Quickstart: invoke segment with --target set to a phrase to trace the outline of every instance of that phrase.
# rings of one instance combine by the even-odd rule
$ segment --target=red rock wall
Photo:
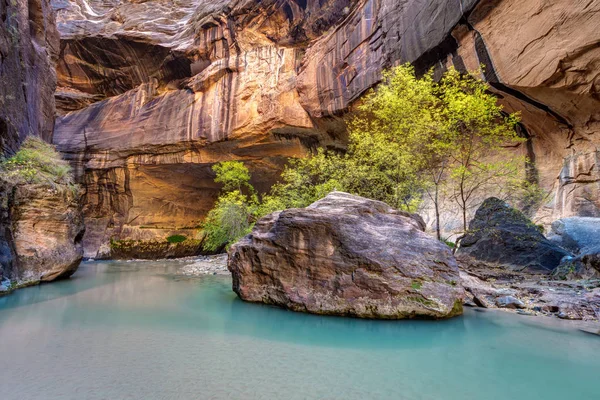
[[[363,93],[379,81],[382,69],[405,62],[413,62],[420,71],[434,66],[439,73],[452,64],[463,71],[484,64],[487,78],[508,111],[520,111],[523,117],[522,132],[530,139],[519,151],[529,155],[535,164],[529,175],[554,195],[540,214],[546,221],[566,215],[600,215],[599,174],[596,162],[600,111],[598,96],[599,29],[600,2],[572,0],[310,0],[199,0],[127,2],[88,0],[53,0],[61,37],[57,100],[62,117],[57,120],[55,142],[72,163],[86,188],[86,255],[94,257],[109,238],[136,238],[148,226],[169,231],[199,223],[218,193],[209,166],[221,160],[236,159],[245,161],[255,173],[256,184],[265,190],[275,178],[286,157],[301,155],[315,145],[343,147],[345,130],[340,118]]]
[[[40,136],[49,141],[52,139],[55,109],[54,104],[54,93],[56,88],[55,63],[58,51],[59,38],[49,0],[0,0],[0,156],[14,153],[26,136],[30,134]]]

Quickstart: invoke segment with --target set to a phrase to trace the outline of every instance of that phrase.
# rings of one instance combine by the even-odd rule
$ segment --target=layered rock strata
[[[230,248],[228,267],[233,277],[233,289],[242,300],[278,305],[296,311],[367,318],[398,319],[411,318],[448,318],[462,313],[462,295],[456,262],[448,247],[425,233],[421,217],[397,211],[383,203],[339,192],[334,192],[304,209],[292,209],[272,214],[259,220],[252,232]]]
[[[200,222],[218,194],[209,165],[229,158],[245,161],[254,173],[256,186],[264,190],[273,182],[287,156],[301,156],[314,146],[344,147],[345,128],[341,118],[365,92],[379,82],[383,68],[410,61],[421,71],[434,66],[438,74],[451,65],[464,72],[484,65],[485,76],[507,111],[518,111],[522,114],[521,134],[529,140],[514,150],[531,158],[527,176],[552,194],[537,216],[544,224],[565,216],[600,216],[600,194],[597,154],[600,109],[598,77],[600,58],[599,3],[581,0],[356,0],[221,0],[215,1],[195,0],[130,2],[89,0],[53,0],[61,37],[57,100],[62,117],[57,120],[55,142],[72,163],[85,190],[85,211],[89,229],[85,239],[86,255],[93,256],[111,239],[137,239],[142,225],[163,228],[161,235]],[[456,216],[448,215],[448,230]]]

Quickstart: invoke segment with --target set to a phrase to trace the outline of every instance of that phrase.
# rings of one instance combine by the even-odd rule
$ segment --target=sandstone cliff
[[[56,85],[55,63],[59,47],[59,37],[55,24],[54,14],[50,6],[50,0],[0,0],[0,156],[14,153],[26,136],[31,134],[43,137],[47,141],[51,140],[55,117],[54,96]]]
[[[0,292],[17,287],[69,277],[73,274],[81,262],[83,254],[82,241],[84,232],[83,215],[79,201],[80,195],[78,186],[74,185],[69,166],[51,146],[39,138],[29,137],[14,156],[0,162]]]
[[[199,223],[218,193],[209,166],[218,161],[232,159],[244,160],[254,172],[256,188],[265,189],[273,181],[286,157],[301,155],[316,145],[339,147],[344,145],[343,115],[364,92],[379,81],[382,69],[404,62],[413,62],[421,71],[433,66],[438,73],[451,65],[463,71],[485,65],[485,75],[507,110],[522,112],[521,132],[529,141],[515,150],[531,156],[530,178],[554,194],[538,215],[547,221],[568,215],[600,216],[600,174],[597,149],[600,114],[598,75],[600,60],[599,2],[578,0],[319,0],[196,0],[127,2],[90,0],[53,0],[61,41],[58,75],[57,105],[62,116],[57,120],[54,142],[73,165],[78,179],[85,187],[86,255],[97,257],[110,238],[161,237]]]
[[[77,269],[82,259],[83,251],[81,240],[84,233],[83,216],[78,201],[78,194],[66,187],[51,188],[46,186],[32,185],[20,185],[7,193],[0,189],[6,197],[6,203],[0,206],[0,212],[11,221],[5,232],[7,246],[11,246],[13,253],[12,261],[0,263],[0,279],[7,279],[20,286],[56,280],[70,277]]]

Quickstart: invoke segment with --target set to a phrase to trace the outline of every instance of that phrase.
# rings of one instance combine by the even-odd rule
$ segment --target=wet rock
[[[525,308],[525,304],[520,300],[514,297],[510,296],[505,296],[496,299],[496,305],[501,308],[507,308],[520,309]]]
[[[539,227],[535,225],[519,211],[512,208],[500,199],[488,197],[476,212],[474,219],[470,222],[467,234],[461,239],[457,254],[464,254],[483,261],[497,263],[511,269],[518,270],[527,270],[531,272],[550,272],[559,265],[561,260],[569,253],[544,237]]]
[[[446,318],[461,314],[463,291],[459,284],[459,275],[455,260],[448,247],[423,232],[424,225],[420,217],[395,210],[383,203],[339,192],[333,192],[323,199],[304,209],[292,209],[274,213],[258,221],[252,233],[230,247],[228,267],[233,276],[233,289],[242,300],[278,305],[295,311],[372,318],[398,319],[405,318]]]
[[[596,330],[598,329],[581,328],[580,331],[582,331],[582,332],[598,336],[600,336],[600,329]]]

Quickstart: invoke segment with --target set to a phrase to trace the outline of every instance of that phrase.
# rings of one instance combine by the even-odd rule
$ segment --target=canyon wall
[[[52,138],[55,114],[54,99],[56,84],[55,64],[59,47],[59,37],[49,0],[0,0],[0,155],[8,155],[14,153],[27,135],[41,136],[49,142]]]
[[[55,64],[59,47],[59,37],[49,0],[0,0],[0,158],[14,154],[28,135],[39,136],[51,142],[55,116],[54,98],[56,86]],[[13,195],[12,190],[4,184],[3,176],[0,176],[0,280],[18,278],[16,270],[17,259],[11,225],[15,222],[11,217],[9,199]]]
[[[86,256],[105,256],[109,239],[150,239],[188,230],[199,224],[219,192],[210,167],[219,160],[242,160],[251,168],[258,190],[266,190],[276,177],[287,157],[303,155],[315,146],[344,147],[345,135],[344,115],[365,91],[379,82],[382,69],[412,61],[420,72],[433,66],[439,74],[452,65],[462,71],[473,70],[484,64],[485,77],[507,110],[522,112],[521,132],[528,140],[516,150],[531,157],[530,177],[553,194],[539,214],[543,222],[570,215],[600,216],[598,150],[600,125],[599,68],[600,59],[599,2],[572,0],[341,0],[158,0],[136,1],[104,0],[52,0],[61,37],[56,98],[59,117],[56,122],[54,142],[72,164],[85,190],[86,235],[84,241]]]

